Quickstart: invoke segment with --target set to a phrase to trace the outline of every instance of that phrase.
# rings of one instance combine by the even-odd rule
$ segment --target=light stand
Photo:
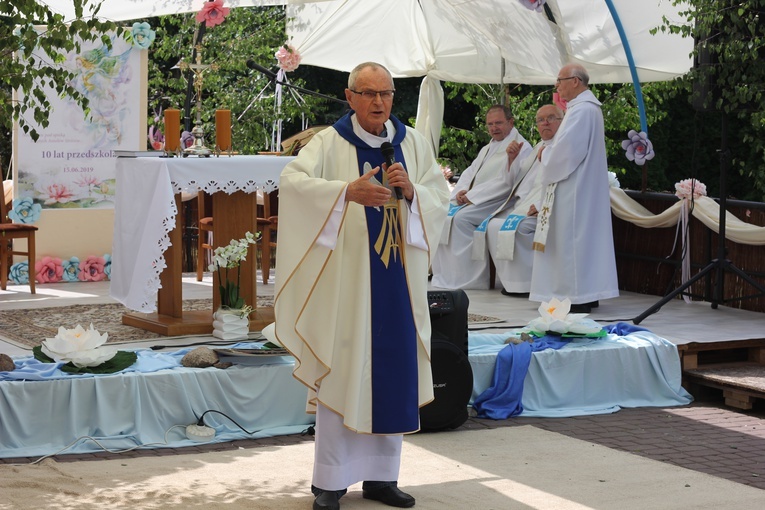
[[[348,105],[347,101],[331,96],[297,86],[285,81],[277,79],[277,74],[270,70],[258,64],[252,60],[247,60],[246,66],[263,74],[270,79],[269,81],[295,90],[299,92],[342,104],[347,106]]]
[[[306,104],[299,93],[302,93],[323,99],[340,103],[347,107],[348,103],[346,101],[314,91],[309,90],[292,84],[287,81],[285,73],[281,70],[276,73],[256,63],[254,60],[250,59],[245,63],[248,68],[259,72],[268,78],[268,82],[264,88],[254,97],[243,111],[237,118],[237,122],[241,120],[249,109],[258,101],[262,98],[265,91],[274,83],[276,94],[276,110],[277,120],[274,121],[271,142],[271,152],[278,153],[282,153],[281,142],[282,121],[281,114],[281,101],[282,87],[285,87],[295,100],[299,103]],[[305,130],[307,126],[304,121],[303,128]]]
[[[711,308],[716,309],[722,303],[758,297],[765,295],[765,288],[726,258],[725,236],[726,232],[727,196],[726,184],[728,171],[730,167],[731,154],[728,145],[728,114],[722,110],[721,131],[720,164],[720,186],[718,248],[717,257],[695,275],[678,288],[671,292],[640,315],[633,319],[634,324],[640,324],[645,318],[661,309],[664,305],[691,287],[695,282],[708,275],[711,271],[716,270],[716,284],[712,293]],[[726,270],[734,273],[759,291],[759,293],[725,300],[723,294],[724,276]]]

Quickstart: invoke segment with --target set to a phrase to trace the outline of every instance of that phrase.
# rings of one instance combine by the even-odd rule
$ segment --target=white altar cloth
[[[235,156],[203,158],[118,158],[116,168],[117,190],[115,200],[115,218],[112,257],[110,295],[132,310],[148,313],[156,311],[157,292],[160,286],[160,275],[166,264],[163,254],[170,244],[168,233],[175,228],[178,211],[175,202],[175,193],[203,191],[213,193],[220,191],[230,194],[239,191],[252,193],[259,189],[266,193],[277,190],[281,170],[295,157],[275,156]]]

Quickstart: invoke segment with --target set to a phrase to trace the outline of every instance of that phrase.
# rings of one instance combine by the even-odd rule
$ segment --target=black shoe
[[[363,489],[363,498],[378,501],[390,506],[401,508],[407,508],[415,506],[415,498],[399,489],[396,485],[390,485],[380,488],[371,490]]]
[[[524,293],[508,292],[506,289],[502,288],[501,293],[503,295],[511,297],[525,298],[529,298],[529,293]]]
[[[584,304],[572,304],[570,308],[570,313],[590,313],[592,309],[591,305],[588,303]]]
[[[599,307],[599,301],[595,300],[597,301],[594,301],[587,304],[592,308],[596,308]]]
[[[317,495],[313,504],[313,510],[339,510],[340,507],[339,502],[339,497],[336,491],[323,491]]]

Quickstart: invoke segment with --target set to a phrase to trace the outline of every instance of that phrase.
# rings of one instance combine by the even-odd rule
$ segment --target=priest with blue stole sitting
[[[432,265],[432,286],[447,289],[489,289],[494,282],[490,282],[490,266],[485,247],[479,257],[474,257],[473,234],[476,229],[505,199],[508,191],[502,182],[503,176],[508,175],[508,169],[515,159],[525,157],[531,149],[530,145],[514,126],[513,114],[508,106],[494,105],[486,112],[486,126],[492,138],[488,145],[484,146],[472,164],[462,174],[450,198],[450,209],[438,250]]]
[[[314,510],[339,509],[339,501],[351,484],[362,482],[363,497],[396,507],[413,507],[416,499],[397,488],[403,435],[419,431],[419,408],[434,399],[430,360],[431,329],[427,293],[429,263],[445,222],[449,191],[427,139],[391,115],[395,87],[388,69],[371,61],[358,65],[350,74],[345,95],[352,110],[330,128],[317,133],[284,170],[280,179],[280,232],[275,291],[273,338],[297,358],[293,376],[308,387],[307,412],[316,414],[315,458],[312,485]],[[392,144],[392,156],[384,156],[381,145]]]

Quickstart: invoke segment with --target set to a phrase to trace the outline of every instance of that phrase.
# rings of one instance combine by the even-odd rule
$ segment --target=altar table
[[[212,332],[212,310],[188,312],[182,311],[182,239],[178,218],[181,192],[205,192],[213,195],[213,217],[226,220],[214,222],[213,238],[215,247],[243,237],[247,231],[257,232],[257,205],[254,193],[260,188],[265,194],[277,190],[280,171],[295,157],[277,156],[200,157],[175,158],[154,157],[118,158],[116,169],[117,183],[110,295],[129,308],[142,314],[128,313],[123,316],[123,323],[165,335],[208,334]],[[257,306],[255,256],[241,264],[241,294],[247,304]],[[273,309],[255,308],[251,318],[251,329],[260,329],[273,320]],[[219,305],[219,294],[213,291],[213,310]],[[217,274],[212,288],[217,289]]]

